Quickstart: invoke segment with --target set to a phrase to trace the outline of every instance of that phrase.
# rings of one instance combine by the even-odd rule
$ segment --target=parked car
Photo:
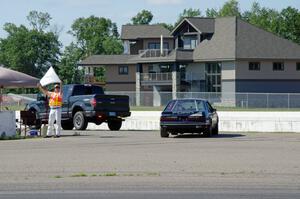
[[[216,109],[213,108],[207,100],[199,99],[177,99],[169,102],[162,113],[160,119],[160,131],[161,137],[169,137],[169,134],[178,135],[176,134],[193,133],[203,133],[207,137],[218,134],[218,123],[219,121]]]
[[[98,125],[102,124],[104,122],[108,123],[109,130],[118,130],[120,129],[125,118],[131,115],[129,104],[129,96],[123,95],[108,95],[104,94],[102,87],[93,85],[73,84],[69,85],[63,85],[63,90],[62,120],[61,122],[63,130],[72,130],[75,126],[75,129],[80,130],[85,130],[89,122],[92,122]],[[37,101],[30,103],[26,106],[26,110],[29,110],[36,113],[37,121],[37,128],[40,127],[41,123],[47,123],[49,111],[48,98],[38,94]]]

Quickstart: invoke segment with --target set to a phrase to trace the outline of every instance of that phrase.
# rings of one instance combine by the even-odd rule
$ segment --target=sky
[[[76,18],[83,17],[88,17],[92,15],[109,18],[114,22],[116,22],[119,28],[124,24],[129,23],[131,18],[143,9],[149,10],[154,14],[153,23],[159,22],[174,23],[184,8],[189,8],[200,9],[204,15],[207,8],[220,8],[226,0],[161,0],[0,0],[0,11],[1,15],[0,20],[0,38],[6,37],[6,33],[3,29],[3,25],[7,22],[14,23],[18,25],[23,24],[28,25],[26,17],[31,10],[35,10],[49,13],[52,18],[51,22],[52,26],[60,30],[60,40],[64,46],[68,45],[74,38],[66,32],[70,30],[71,25]],[[280,10],[289,6],[290,6],[300,9],[300,0],[256,0],[263,6]],[[242,11],[250,9],[254,0],[239,0],[240,6]]]

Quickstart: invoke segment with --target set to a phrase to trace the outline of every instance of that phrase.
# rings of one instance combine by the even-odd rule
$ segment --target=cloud
[[[156,5],[177,5],[183,3],[183,0],[147,0],[145,1],[149,4]]]

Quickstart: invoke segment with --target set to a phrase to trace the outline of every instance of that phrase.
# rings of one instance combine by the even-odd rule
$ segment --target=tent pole
[[[2,111],[2,107],[3,95],[3,87],[1,87],[0,100],[0,111]]]

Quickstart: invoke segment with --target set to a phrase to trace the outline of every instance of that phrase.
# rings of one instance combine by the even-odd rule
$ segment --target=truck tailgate
[[[128,112],[130,111],[129,102],[129,96],[121,95],[95,95],[94,98],[95,98],[97,103],[95,109],[96,111],[107,112]]]

